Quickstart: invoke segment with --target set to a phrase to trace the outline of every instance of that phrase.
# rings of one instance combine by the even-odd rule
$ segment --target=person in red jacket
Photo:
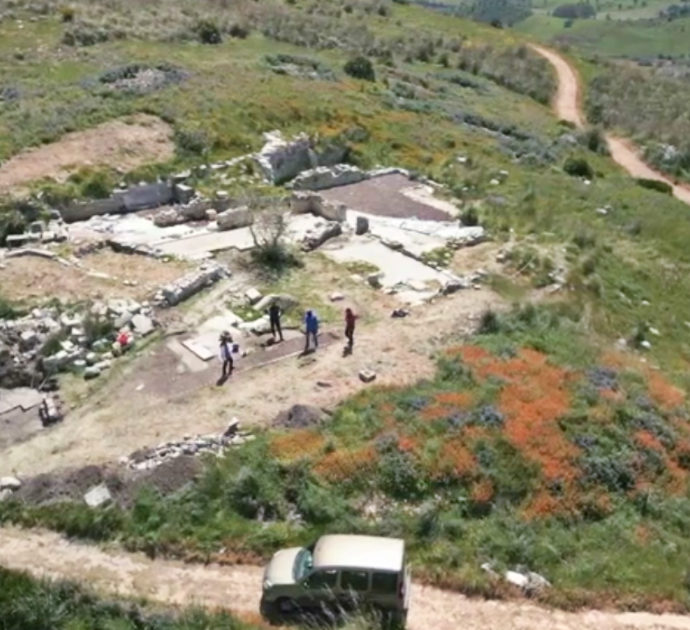
[[[348,340],[348,348],[351,352],[354,343],[354,339],[355,323],[358,318],[354,313],[351,308],[346,308],[345,313],[345,335]]]

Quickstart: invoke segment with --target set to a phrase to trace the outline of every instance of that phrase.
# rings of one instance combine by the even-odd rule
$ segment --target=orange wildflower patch
[[[404,435],[399,437],[398,444],[399,450],[406,452],[413,452],[419,449],[420,445],[419,439],[413,436]]]
[[[477,467],[477,462],[475,457],[467,447],[463,441],[459,439],[451,439],[444,444],[441,451],[438,463],[438,467],[441,473],[452,474],[461,478],[469,476],[474,473]]]
[[[479,346],[469,345],[450,348],[446,351],[446,355],[453,357],[460,357],[462,361],[470,366],[474,366],[483,361],[491,358],[491,354],[485,349]]]
[[[558,499],[554,497],[544,490],[542,490],[535,495],[530,503],[525,510],[525,516],[530,519],[548,518],[556,514],[559,510],[559,503]]]
[[[443,392],[436,395],[435,398],[436,403],[462,409],[467,409],[473,404],[473,398],[471,394],[467,392]]]
[[[482,479],[473,484],[470,495],[473,502],[480,504],[486,504],[490,503],[494,496],[495,491],[492,482],[488,479]]]
[[[642,446],[659,452],[663,452],[665,450],[663,446],[655,436],[649,432],[645,430],[640,430],[635,433],[635,440]]]
[[[672,409],[681,406],[685,400],[685,394],[681,389],[666,381],[662,375],[656,372],[650,372],[648,375],[648,389],[651,397],[659,406],[665,409]]]
[[[471,425],[464,427],[462,434],[464,441],[472,445],[476,444],[480,440],[488,438],[490,436],[490,432],[485,427],[476,425]]]
[[[377,453],[373,445],[355,450],[337,450],[330,453],[317,462],[313,469],[316,474],[330,481],[342,481],[374,469],[377,463]]]
[[[572,461],[579,453],[579,449],[568,441],[556,421],[570,409],[571,395],[567,388],[572,376],[568,371],[549,364],[546,355],[531,349],[523,349],[518,356],[505,361],[496,360],[483,363],[476,370],[479,375],[485,378],[492,376],[497,377],[506,382],[499,397],[500,408],[506,416],[505,433],[512,444],[528,458],[539,463],[547,480],[573,481],[577,476],[577,470]]]
[[[422,410],[420,414],[421,418],[425,420],[430,422],[436,420],[447,418],[451,411],[448,407],[440,405],[429,405]]]
[[[292,460],[311,455],[319,451],[324,447],[325,441],[324,437],[320,434],[311,430],[300,430],[274,437],[270,446],[271,453],[277,458],[285,460]]]

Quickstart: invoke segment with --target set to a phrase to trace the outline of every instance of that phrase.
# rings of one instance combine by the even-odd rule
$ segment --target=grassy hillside
[[[555,120],[546,105],[555,85],[549,66],[523,47],[518,35],[396,2],[241,2],[228,9],[214,2],[137,7],[137,21],[128,18],[132,5],[123,1],[107,5],[76,2],[73,15],[48,2],[45,14],[26,13],[0,21],[0,85],[7,96],[0,111],[0,156],[4,159],[28,147],[118,116],[144,112],[160,115],[174,127],[177,155],[171,163],[125,175],[134,178],[247,152],[261,145],[261,132],[274,128],[347,143],[353,163],[401,165],[435,178],[505,246],[511,268],[491,282],[506,295],[532,295],[544,306],[518,308],[508,317],[485,316],[481,333],[470,339],[448,339],[435,378],[407,390],[375,388],[339,406],[328,425],[295,433],[268,432],[232,459],[209,463],[205,478],[178,495],[166,499],[145,491],[132,510],[87,510],[80,504],[37,508],[6,502],[0,505],[0,520],[48,527],[96,540],[119,538],[132,548],[204,559],[226,550],[257,561],[282,544],[306,542],[323,531],[346,530],[406,536],[419,577],[474,593],[501,594],[501,587],[478,568],[485,561],[499,568],[523,566],[544,574],[555,584],[550,601],[564,605],[612,601],[630,607],[665,605],[690,611],[687,559],[690,555],[689,411],[683,390],[690,386],[690,212],[671,196],[641,188],[601,153],[598,134],[580,134]],[[133,65],[174,68],[179,79],[147,93],[111,91],[107,78]],[[641,89],[624,108],[606,100],[604,123],[627,130],[643,97]],[[376,82],[352,79],[343,66],[357,52],[373,59]],[[316,75],[276,71],[276,55],[290,55],[291,65],[319,70]],[[654,119],[670,122],[671,91],[664,90]],[[617,69],[591,65],[592,76]],[[500,170],[509,171],[505,183],[495,183]]]
[[[121,538],[127,546],[149,552],[221,559],[228,554],[255,560],[284,545],[306,544],[322,532],[355,532],[405,537],[417,578],[475,593],[499,594],[502,586],[478,568],[487,561],[497,570],[519,567],[543,573],[554,585],[548,601],[566,606],[607,602],[626,607],[665,607],[690,610],[690,589],[687,559],[690,555],[690,423],[686,396],[660,373],[626,354],[602,350],[599,343],[583,334],[568,307],[540,309],[526,307],[506,316],[485,315],[480,335],[459,345],[453,339],[438,358],[437,376],[410,389],[373,388],[340,406],[326,425],[291,432],[269,431],[233,457],[209,463],[205,476],[190,488],[167,500],[145,491],[131,511],[93,511],[71,505],[31,508],[10,504],[1,509],[2,518],[25,524],[45,524],[74,535],[100,539]]]

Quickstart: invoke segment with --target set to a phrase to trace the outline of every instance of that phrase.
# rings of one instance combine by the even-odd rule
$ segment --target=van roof
[[[385,571],[399,572],[403,569],[405,544],[402,539],[357,535],[324,535],[317,541],[313,554],[313,568],[338,567],[370,569]]]

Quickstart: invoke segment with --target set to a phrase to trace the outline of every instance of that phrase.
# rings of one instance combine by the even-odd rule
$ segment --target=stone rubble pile
[[[223,265],[212,262],[204,262],[197,270],[186,275],[172,283],[164,286],[156,293],[154,299],[157,304],[161,306],[174,306],[189,298],[205,288],[213,284],[230,273]]]
[[[96,339],[92,338],[94,329],[99,329],[126,332],[130,343],[153,332],[155,325],[153,310],[148,302],[140,303],[130,299],[113,299],[106,301],[97,301],[82,310],[59,307],[34,308],[27,316],[14,320],[0,321],[0,386],[11,388],[22,386],[38,386],[47,378],[59,372],[70,370],[83,374],[85,378],[94,378],[110,367],[115,356],[121,353],[123,346],[116,341],[114,332]],[[46,346],[50,343],[58,349],[47,355]]]
[[[233,419],[224,433],[219,435],[215,434],[190,436],[186,436],[181,440],[168,442],[160,444],[156,447],[148,449],[142,449],[120,459],[120,464],[134,470],[140,471],[153,469],[170,460],[183,456],[196,456],[210,454],[223,458],[227,448],[238,447],[256,438],[249,432],[240,430],[238,419]]]

